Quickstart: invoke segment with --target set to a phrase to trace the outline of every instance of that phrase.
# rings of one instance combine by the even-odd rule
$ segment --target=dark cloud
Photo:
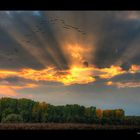
[[[135,39],[140,37],[139,31],[138,31],[140,27],[136,27],[136,22],[121,20],[116,17],[115,13],[111,12],[104,15],[104,18],[102,18],[102,24],[97,24],[97,27],[95,26],[97,28],[100,28],[101,30],[97,35],[96,37],[98,38],[96,43],[96,47],[95,60],[95,64],[100,67],[108,67],[111,65],[115,64],[118,60],[122,61],[122,65],[127,65],[126,61],[124,62],[123,63],[123,58],[121,58],[128,49],[132,47],[131,45],[135,40]],[[133,58],[132,57],[129,61],[129,65],[136,62],[137,61],[137,65],[139,63],[137,60]],[[132,52],[133,50],[137,48],[137,50],[138,52],[140,48],[138,47],[135,47],[134,49],[132,48]],[[139,54],[134,53],[136,54],[135,57],[139,56]],[[98,16],[102,17],[103,15],[101,14]],[[138,44],[137,40],[134,44]],[[132,54],[127,54],[130,55]],[[129,53],[131,53],[130,51]]]
[[[110,79],[111,81],[116,82],[140,82],[140,73],[131,73],[133,74],[129,73],[124,74],[118,75]]]
[[[62,33],[54,29],[54,27],[50,21],[49,23],[49,19],[57,17],[71,25],[78,25],[84,30],[86,30],[87,34],[86,36],[90,35],[94,36],[95,52],[93,53],[94,57],[93,61],[89,63],[94,64],[99,67],[108,67],[118,62],[122,66],[126,69],[133,63],[139,64],[139,56],[140,47],[136,44],[139,44],[139,36],[140,38],[139,30],[140,26],[138,26],[137,20],[124,20],[122,15],[127,16],[131,13],[109,12],[66,12],[40,12],[41,13],[35,12],[30,12],[10,12],[10,15],[2,11],[0,15],[2,19],[0,23],[1,27],[1,37],[0,42],[3,47],[2,51],[13,52],[14,48],[21,50],[19,54],[20,55],[19,62],[23,61],[23,65],[27,64],[25,65],[35,68],[42,68],[43,66],[36,58],[16,41],[7,31],[7,29],[18,32],[21,35],[25,37],[26,41],[28,40],[32,41],[30,43],[26,43],[30,50],[38,48],[41,49],[41,61],[47,65],[51,65],[52,64],[56,66],[61,69],[68,68],[68,62],[64,55],[64,51],[63,53],[60,46],[60,40],[57,38],[65,39]],[[129,58],[129,62],[126,61],[124,57],[129,57],[125,55],[126,50],[130,50],[134,51],[133,56]],[[6,25],[6,28],[2,29],[5,21],[5,25],[10,18],[10,23]],[[34,33],[37,29],[36,26],[41,29],[38,33]],[[26,36],[27,34],[31,35],[31,38]],[[44,18],[46,21],[42,24],[40,23],[44,21]],[[43,37],[43,41],[39,39]],[[27,57],[28,61],[24,58]],[[53,52],[53,55],[49,52]],[[32,43],[33,47],[30,46]],[[24,57],[21,56],[24,54]],[[8,63],[6,60],[5,58],[6,63]],[[44,32],[44,34],[41,33]],[[17,60],[16,59],[15,64]]]
[[[23,43],[27,42],[26,43],[26,47],[27,45],[29,49],[27,50],[32,51],[32,49],[36,49],[38,48],[42,51],[40,52],[42,56],[41,60],[46,63],[46,65],[54,64],[57,67],[63,69],[63,68],[67,68],[68,66],[67,62],[59,46],[59,44],[56,38],[55,37],[53,32],[51,28],[52,28],[50,23],[46,22],[45,24],[41,25],[40,23],[45,17],[46,19],[45,15],[42,14],[42,15],[38,17],[34,16],[29,12],[12,12],[10,13],[12,17],[10,20],[11,24],[9,26],[11,27],[8,27],[11,32],[15,32],[14,31],[21,35],[21,36],[25,38],[18,40]],[[31,55],[32,58],[28,59],[28,62],[31,61],[31,66],[33,62],[33,60],[38,61],[30,52],[24,53],[24,52],[27,51],[22,45],[17,42],[13,36],[10,36],[7,31],[7,26],[3,32],[3,33],[5,33],[0,35],[4,37],[1,38],[1,43],[3,42],[7,44],[13,49],[8,50],[10,53],[15,47],[19,50],[24,49],[24,51],[21,51],[19,55],[21,56],[19,57],[25,60],[22,61],[27,62],[26,59],[22,58],[21,55],[21,53],[23,53],[27,56],[27,54]],[[6,13],[2,13],[6,16],[0,17],[3,18],[9,18]],[[44,42],[41,42],[40,38],[44,38],[43,39]],[[36,31],[37,29],[39,33],[37,35]],[[5,44],[4,47],[8,49],[9,47],[8,48]],[[37,63],[36,65],[37,69],[39,66]],[[53,51],[53,54],[50,54],[50,49],[52,53]],[[41,28],[40,29],[39,31],[37,27]],[[33,47],[29,46],[32,45]],[[16,55],[19,53],[15,54]],[[57,63],[56,61],[57,59]]]

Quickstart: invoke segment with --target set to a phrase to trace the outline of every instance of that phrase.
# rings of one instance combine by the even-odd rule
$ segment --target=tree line
[[[55,105],[48,104],[44,102],[39,102],[28,99],[22,98],[23,99],[5,98],[1,98],[0,101],[0,122],[3,123],[16,123],[20,122],[27,123],[45,123],[49,122],[64,123],[82,123],[101,124],[123,124],[125,120],[126,119],[127,119],[126,124],[130,124],[128,123],[131,119],[129,117],[129,119],[125,117],[125,113],[123,109],[106,110],[96,109],[98,108],[92,106],[90,107],[81,106],[77,104],[69,105],[53,106]],[[131,124],[133,124],[132,121]]]

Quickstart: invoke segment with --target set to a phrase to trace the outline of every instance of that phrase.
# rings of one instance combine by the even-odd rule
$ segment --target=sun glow
[[[67,75],[63,78],[62,79],[60,82],[64,83],[65,85],[76,84],[76,83],[79,84],[84,84],[92,82],[94,82],[96,79],[93,77],[92,68],[86,68],[73,66],[69,71],[69,74]]]
[[[63,46],[63,50],[64,54],[66,57],[69,63],[69,64],[71,67],[76,66],[80,67],[81,66],[83,61],[88,61],[88,62],[92,59],[93,55],[93,46],[92,46],[88,44],[86,45],[78,43],[68,44],[70,43],[64,43]]]

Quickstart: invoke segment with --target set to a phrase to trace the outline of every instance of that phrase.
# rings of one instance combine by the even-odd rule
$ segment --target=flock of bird
[[[68,30],[72,29],[84,35],[87,34],[79,28],[74,26],[72,26],[68,24],[66,24],[66,22],[62,19],[54,18],[56,19],[53,19],[51,20],[54,25],[56,22],[56,21],[60,21],[62,24],[63,28],[68,29]]]
[[[84,31],[77,27],[73,26],[69,24],[66,24],[65,20],[64,20],[60,18],[52,18],[52,17],[49,19],[48,20],[43,18],[43,19],[38,22],[40,23],[33,26],[32,27],[32,31],[36,33],[40,33],[45,34],[47,33],[44,29],[43,27],[47,24],[49,24],[47,23],[54,25],[52,24],[56,24],[60,23],[62,28],[68,30],[74,30],[82,34],[82,35],[86,35],[86,33]],[[6,58],[11,61],[13,61],[15,55],[16,57],[18,53],[19,55],[19,51],[20,52],[18,48],[17,47],[15,48],[14,49],[12,53],[7,55],[6,53],[4,57],[4,53],[3,56],[1,52],[0,54],[0,57]],[[28,33],[24,34],[25,38],[21,41],[24,41],[26,43],[32,43],[33,39],[34,39],[33,37],[33,33],[29,33],[27,34]]]
[[[82,35],[86,35],[86,33],[84,31],[77,27],[73,26],[69,24],[66,24],[65,20],[64,20],[60,18],[52,18],[51,16],[51,18],[47,20],[48,19],[44,19],[44,18],[39,21],[39,24],[37,24],[33,26],[32,27],[32,31],[38,33],[46,34],[46,32],[43,27],[45,27],[45,26],[47,23],[52,24],[56,24],[60,23],[62,25],[60,26],[67,30],[74,30],[82,34]],[[16,47],[15,47],[12,53],[7,52],[7,53],[0,52],[0,59],[6,59],[6,58],[11,61],[15,60],[17,58],[17,54],[19,54],[20,50]],[[24,41],[26,43],[32,43],[32,42],[34,38],[33,39],[33,34],[31,33],[27,33],[29,34],[24,34],[25,38],[25,39],[21,41]],[[83,65],[86,65],[84,66],[88,67],[88,62],[84,62]],[[118,51],[118,48],[115,48],[115,53],[118,53],[119,49]]]
[[[66,23],[63,19],[57,18],[52,18],[48,20],[44,19],[42,19],[39,23],[39,25],[36,25],[32,27],[33,31],[33,32],[38,33],[46,34],[46,30],[45,32],[44,28],[42,28],[42,25],[46,25],[47,23],[54,24],[58,24],[56,23],[60,22],[63,28],[63,29],[70,30],[74,30],[82,34],[82,35],[86,35],[86,33],[84,31],[77,27],[69,25],[70,24],[66,24]],[[32,36],[33,38],[32,34],[26,34],[25,37],[29,39],[27,40],[22,40],[26,43],[31,43],[32,39],[33,40]]]

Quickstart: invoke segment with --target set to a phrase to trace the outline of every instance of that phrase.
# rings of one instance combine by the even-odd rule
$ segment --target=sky
[[[103,109],[115,109],[120,108],[124,109],[126,115],[140,115],[140,45],[140,11],[0,11],[0,97],[27,98],[39,101],[44,101],[54,105],[77,104],[87,106],[94,106]]]

